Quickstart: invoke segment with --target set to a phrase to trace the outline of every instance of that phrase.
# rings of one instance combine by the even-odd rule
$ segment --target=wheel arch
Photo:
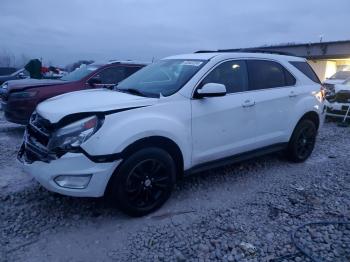
[[[311,120],[315,125],[317,130],[319,129],[320,123],[320,118],[317,112],[313,111],[308,111],[310,112],[305,113],[299,120],[296,125],[296,126],[303,120],[308,119],[306,120]]]
[[[320,125],[320,118],[318,113],[314,111],[309,111],[305,113],[304,113],[298,120],[294,126],[293,130],[292,128],[292,133],[290,133],[288,141],[291,139],[298,125],[301,121],[306,120],[304,119],[311,120],[315,125],[317,130],[319,129]]]
[[[146,137],[138,140],[134,142],[125,148],[121,153],[123,159],[124,159],[141,149],[149,147],[155,147],[160,148],[164,150],[169,153],[174,160],[176,167],[177,174],[177,178],[183,177],[184,169],[184,161],[183,154],[180,148],[174,141],[169,138],[161,136],[149,136],[151,137]],[[105,194],[109,192],[110,187],[112,179],[117,174],[118,166],[112,175],[109,180],[107,186],[105,190]]]

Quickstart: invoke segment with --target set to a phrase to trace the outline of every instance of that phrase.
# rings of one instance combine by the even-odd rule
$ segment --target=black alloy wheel
[[[314,147],[315,141],[315,135],[314,128],[311,126],[304,126],[302,130],[301,129],[300,134],[297,140],[296,150],[297,150],[298,157],[301,159],[307,158],[311,153]]]
[[[297,162],[302,162],[306,160],[311,154],[314,148],[316,140],[317,132],[316,126],[313,121],[305,119],[300,122],[297,126],[294,131],[291,139],[289,143],[287,151],[287,155],[292,161]]]
[[[172,158],[165,150],[157,148],[147,148],[139,151],[124,160],[113,177],[111,189],[111,194],[113,199],[122,211],[132,216],[142,216],[152,212],[162,206],[170,196],[175,183],[176,171],[175,164]]]
[[[169,186],[171,182],[169,176],[165,173],[167,172],[164,164],[160,161],[156,159],[146,159],[137,164],[131,171],[128,176],[126,182],[126,187],[125,189],[129,199],[132,204],[140,208],[146,208],[153,205],[155,203],[161,198],[161,196],[169,190]]]

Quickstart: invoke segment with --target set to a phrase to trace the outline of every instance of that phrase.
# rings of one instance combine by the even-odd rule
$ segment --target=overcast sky
[[[0,52],[7,51],[18,55],[25,54],[31,57],[43,57],[44,61],[49,61],[62,65],[81,59],[103,60],[107,58],[149,60],[153,57],[157,59],[170,55],[191,52],[201,49],[213,49],[247,47],[290,42],[317,42],[322,34],[325,41],[350,39],[349,23],[350,0],[242,0],[93,0],[0,0]]]

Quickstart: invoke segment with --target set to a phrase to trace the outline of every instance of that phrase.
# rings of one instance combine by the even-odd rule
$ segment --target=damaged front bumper
[[[326,115],[327,116],[329,117],[344,118],[349,108],[350,104],[350,103],[329,102],[327,106]],[[347,116],[347,119],[350,119],[350,112]]]
[[[103,196],[109,180],[112,175],[119,164],[121,160],[113,159],[113,161],[103,161],[98,157],[90,156],[83,151],[81,152],[51,151],[46,147],[47,142],[50,137],[50,133],[44,128],[38,125],[34,126],[31,122],[27,127],[24,134],[23,143],[18,153],[17,158],[23,166],[24,171],[33,177],[44,187],[48,190],[65,195],[81,197],[99,197]]]
[[[19,157],[20,160],[23,166],[24,171],[33,177],[44,187],[48,190],[64,195],[80,197],[100,197],[104,195],[108,182],[114,171],[121,161],[117,161],[108,163],[96,163],[88,159],[84,154],[78,153],[68,153],[58,159],[52,160],[48,163],[37,161],[29,163]],[[63,186],[59,181],[60,178],[65,177],[68,181],[70,176],[73,179],[77,177],[82,177],[85,176],[89,176],[89,181],[81,187],[76,186],[76,188]]]
[[[50,152],[33,138],[28,135],[27,128],[24,133],[23,142],[17,155],[17,159],[22,163],[25,163],[30,164],[36,161],[41,161],[47,163],[58,158],[58,154]]]

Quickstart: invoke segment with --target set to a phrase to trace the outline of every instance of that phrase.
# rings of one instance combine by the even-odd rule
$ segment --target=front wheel
[[[152,212],[162,206],[167,201],[170,196],[175,183],[176,173],[176,169],[174,161],[170,155],[162,149],[158,148],[145,148],[133,154],[124,160],[118,168],[111,181],[110,194],[113,200],[121,210],[131,216],[142,216]]]
[[[317,132],[316,126],[313,121],[306,119],[298,123],[293,133],[288,145],[287,152],[287,156],[291,161],[296,162],[304,162],[311,154],[314,148],[316,140]]]

